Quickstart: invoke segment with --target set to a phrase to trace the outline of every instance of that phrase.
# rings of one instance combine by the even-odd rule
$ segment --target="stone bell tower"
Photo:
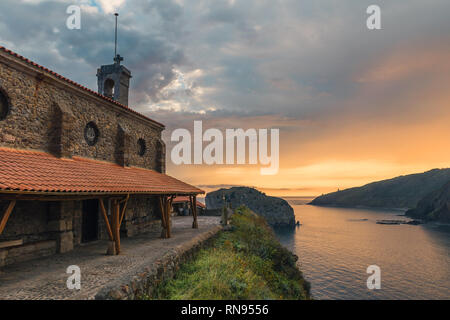
[[[117,52],[117,19],[118,15],[116,12],[115,43],[115,51],[114,64],[106,65],[101,66],[97,71],[98,87],[98,92],[103,95],[113,99],[124,105],[128,106],[129,86],[131,77],[131,73],[125,66],[121,65],[123,58]]]
[[[106,65],[101,66],[97,71],[98,85],[98,92],[101,94],[111,98],[128,107],[129,86],[131,77],[131,72],[124,66],[119,63],[124,60],[120,55],[116,55],[114,59],[115,63],[114,64]]]

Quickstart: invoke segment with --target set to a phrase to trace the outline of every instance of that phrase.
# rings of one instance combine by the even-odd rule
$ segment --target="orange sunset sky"
[[[189,129],[193,128],[193,120],[204,119],[204,125],[216,128],[280,128],[280,169],[278,174],[273,176],[260,176],[259,166],[199,166],[173,165],[168,157],[168,171],[174,175],[209,190],[235,185],[254,186],[270,195],[283,196],[313,196],[378,180],[450,166],[450,50],[449,41],[429,41],[426,46],[408,46],[384,53],[373,62],[347,77],[359,88],[343,99],[323,98],[329,105],[329,112],[296,119],[275,115],[253,116],[249,115],[242,117],[224,116],[219,119],[212,119],[202,115],[196,115],[182,121],[180,126]],[[166,133],[166,142],[170,139]]]
[[[82,10],[82,26],[80,30],[68,30],[65,26],[67,1],[34,0],[30,1],[2,0],[0,5],[9,10],[0,10],[0,44],[92,89],[97,91],[96,68],[111,62],[114,54],[114,12],[119,12],[118,53],[125,58],[123,63],[132,73],[130,92],[130,107],[166,125],[163,137],[167,146],[167,173],[209,191],[222,187],[243,185],[255,187],[273,196],[312,196],[397,176],[450,166],[450,0],[413,0],[403,1],[381,0],[204,0],[175,0],[153,1],[129,0],[79,0]],[[204,129],[251,128],[280,128],[280,170],[276,176],[261,176],[260,166],[188,165],[175,166],[169,157],[174,144],[170,141],[171,133],[178,128],[193,129],[194,120],[202,120]],[[378,4],[381,9],[381,30],[369,30],[366,25],[368,5]]]

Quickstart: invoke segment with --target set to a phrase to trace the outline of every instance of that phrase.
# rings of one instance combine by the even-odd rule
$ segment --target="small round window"
[[[144,156],[146,152],[146,144],[144,139],[138,139],[137,145],[138,149],[138,155],[140,156]]]
[[[9,101],[6,95],[0,90],[0,120],[1,120],[5,119],[9,112]]]
[[[97,125],[93,122],[89,122],[86,126],[84,131],[84,135],[85,139],[88,144],[88,145],[92,146],[96,144],[98,140],[99,136],[99,131]]]

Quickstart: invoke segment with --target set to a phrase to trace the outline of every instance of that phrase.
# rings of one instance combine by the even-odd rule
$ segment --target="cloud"
[[[210,184],[248,184],[268,188],[281,188],[283,171],[325,163],[381,163],[400,172],[414,168],[439,166],[443,159],[449,159],[450,139],[446,124],[450,119],[448,108],[449,57],[450,1],[444,0],[377,1],[382,10],[382,31],[369,31],[366,27],[366,8],[374,1],[366,0],[251,0],[241,1],[219,0],[160,0],[76,1],[83,7],[81,31],[65,29],[66,7],[75,1],[40,0],[1,0],[0,5],[0,43],[35,61],[95,90],[96,86],[95,70],[98,66],[112,62],[114,47],[114,11],[119,11],[119,53],[126,58],[124,63],[132,72],[130,104],[135,109],[167,125],[166,142],[173,128],[191,128],[194,120],[203,120],[205,127],[281,128],[281,176],[259,180],[249,168],[207,168],[199,168],[195,178],[169,163],[169,170],[188,180],[198,183],[216,177]],[[288,188],[302,190],[317,187],[315,182],[299,173],[290,177],[297,182]],[[362,168],[358,174],[363,181],[368,175]]]
[[[95,2],[99,3],[103,11],[104,12],[108,14],[117,12],[119,8],[123,6],[125,4],[126,0],[96,0]]]

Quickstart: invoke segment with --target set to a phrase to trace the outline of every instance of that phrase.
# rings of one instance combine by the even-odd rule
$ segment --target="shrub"
[[[297,257],[279,243],[271,229],[263,218],[255,214],[245,207],[241,207],[236,210],[231,222],[232,227],[230,232],[222,232],[209,248],[203,249],[190,261],[182,265],[173,279],[163,282],[155,291],[154,299],[227,299],[231,300],[244,299],[248,300],[271,299],[310,299],[309,285],[296,265]]]

